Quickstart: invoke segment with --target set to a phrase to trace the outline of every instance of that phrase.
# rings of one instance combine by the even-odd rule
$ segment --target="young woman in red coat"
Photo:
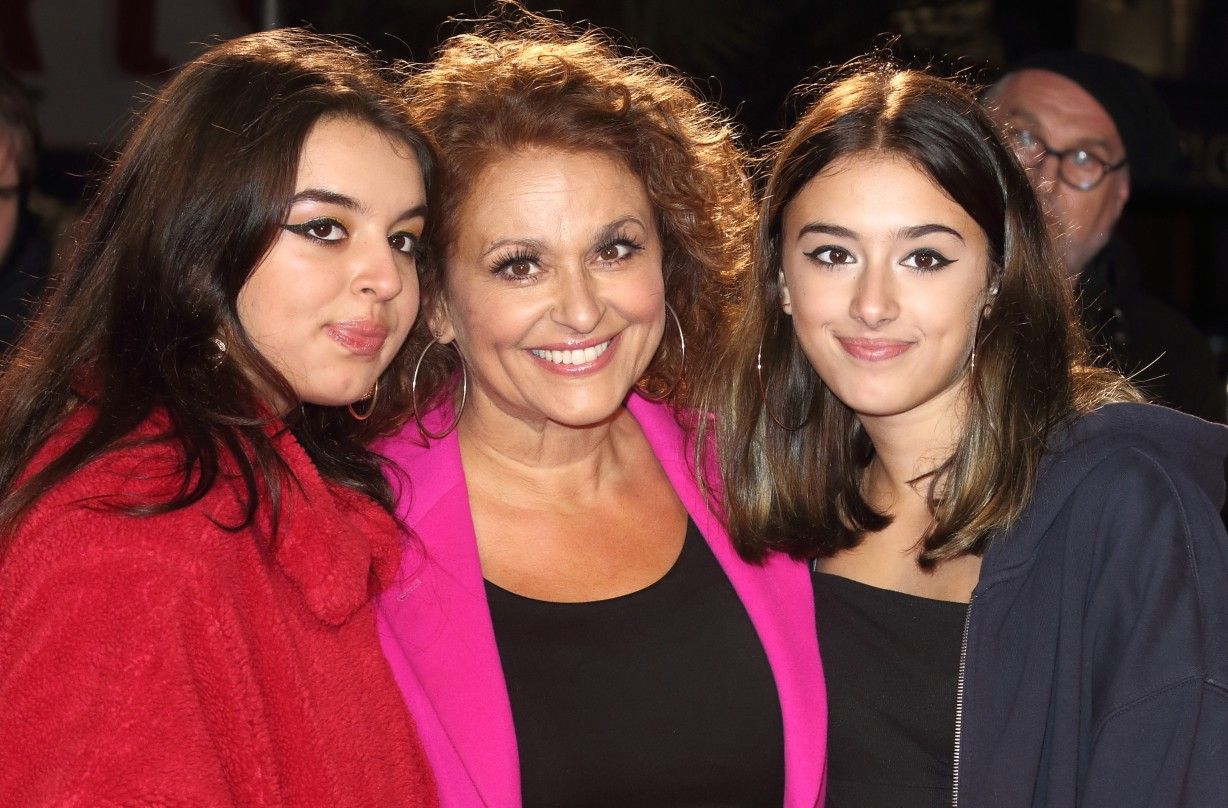
[[[406,409],[403,343],[418,310],[416,263],[423,223],[430,150],[376,66],[355,50],[300,31],[260,33],[215,46],[184,68],[151,103],[97,197],[66,272],[0,376],[0,702],[0,791],[6,803],[26,805],[434,805],[434,783],[379,647],[369,600],[394,574],[398,556],[389,487],[367,442]]]

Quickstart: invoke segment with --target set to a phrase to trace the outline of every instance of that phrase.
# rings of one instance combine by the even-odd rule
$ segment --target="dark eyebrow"
[[[536,252],[543,253],[547,251],[545,243],[538,239],[530,238],[503,238],[490,243],[482,252],[483,257],[505,246],[514,245],[526,247]],[[639,217],[632,215],[628,215],[615,220],[603,226],[594,236],[595,243],[602,244],[614,238],[622,227],[628,224],[635,224],[647,229]]]
[[[301,202],[314,202],[335,205],[358,212],[363,212],[364,208],[354,199],[343,194],[322,189],[308,188],[296,193],[291,200],[292,205]]]
[[[482,258],[497,250],[506,246],[515,245],[529,248],[538,253],[546,251],[544,245],[540,240],[534,239],[508,238],[503,238],[492,242],[482,253]]]
[[[627,215],[611,222],[600,229],[597,233],[593,242],[599,245],[604,244],[612,240],[618,235],[618,231],[628,224],[635,224],[646,230],[648,229],[637,216],[631,215]]]
[[[838,238],[857,239],[857,233],[845,227],[823,222],[813,222],[805,225],[798,231],[798,238],[811,233],[834,236]]]
[[[931,223],[901,228],[897,233],[897,238],[909,240],[918,239],[935,233],[952,235],[963,242],[964,238],[958,231],[948,226],[935,223]]]
[[[1041,123],[1036,116],[1028,110],[1019,108],[1011,108],[1003,111],[999,106],[999,110],[1004,112],[1009,119],[1023,119],[1023,122],[1030,126],[1037,126]],[[1011,125],[1017,127],[1017,125],[1014,121],[1010,121]]]
[[[360,213],[366,213],[366,208],[353,198],[340,193],[314,188],[308,188],[295,194],[291,201],[291,205],[303,202],[311,202],[334,205]],[[397,217],[395,221],[400,222],[419,217],[425,218],[427,209],[426,204],[419,204],[407,209]]]
[[[427,213],[427,208],[426,204],[419,204],[404,211],[395,221],[399,222],[417,218],[425,218]]]

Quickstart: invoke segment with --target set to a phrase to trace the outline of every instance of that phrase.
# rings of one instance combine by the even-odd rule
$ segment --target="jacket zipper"
[[[961,641],[960,656],[957,684],[957,699],[955,711],[955,728],[953,754],[953,773],[952,808],[958,808],[959,798],[959,784],[962,730],[963,708],[967,654],[972,603],[974,598],[970,598],[966,612]]]

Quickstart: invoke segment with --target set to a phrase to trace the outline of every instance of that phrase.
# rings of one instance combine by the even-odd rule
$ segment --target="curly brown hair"
[[[596,28],[578,29],[507,4],[496,15],[477,21],[471,32],[453,36],[440,45],[435,61],[422,67],[407,83],[408,98],[420,124],[434,136],[443,164],[429,204],[432,212],[426,235],[429,257],[419,272],[423,315],[410,338],[420,352],[431,339],[429,315],[442,303],[450,249],[455,243],[463,203],[486,166],[513,153],[535,147],[604,154],[620,160],[643,182],[662,237],[665,299],[676,313],[686,340],[688,367],[703,368],[733,276],[749,262],[754,218],[744,156],[727,116],[702,100],[680,74],[649,57],[623,49]],[[666,338],[638,386],[650,395],[664,396],[675,406],[686,406],[690,387],[675,339]],[[456,351],[430,350],[422,363],[417,382],[417,401],[425,409],[450,393],[461,361]]]

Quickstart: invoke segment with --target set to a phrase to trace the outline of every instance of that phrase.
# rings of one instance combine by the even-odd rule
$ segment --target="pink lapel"
[[[736,591],[758,633],[776,680],[785,734],[785,808],[813,808],[819,801],[824,776],[827,716],[824,683],[817,642],[812,587],[807,564],[776,554],[760,566],[746,563],[737,556],[721,524],[698,488],[685,437],[669,408],[631,394],[627,407],[634,415],[683,504],[708,543]]]
[[[519,780],[514,730],[479,564],[457,442],[454,434],[425,448],[413,443],[413,427],[380,447],[412,479],[411,496],[402,498],[401,517],[428,544],[407,543],[397,583],[380,598],[381,642],[435,770],[442,806],[520,806]],[[824,769],[826,705],[815,631],[812,589],[805,564],[775,556],[759,567],[739,559],[695,482],[682,431],[668,408],[631,395],[627,403],[687,511],[706,538],[757,629],[776,680],[785,733],[785,808],[811,808],[818,803]],[[432,412],[427,427],[439,430],[445,420]]]
[[[418,536],[408,539],[397,582],[380,600],[381,641],[437,776],[441,806],[467,808],[480,805],[515,808],[521,801],[515,738],[509,703],[487,603],[455,432],[422,448],[413,441],[413,426],[379,448],[407,473],[411,483],[409,497],[401,497],[401,517]],[[446,423],[438,412],[428,415],[427,425],[434,432]]]

